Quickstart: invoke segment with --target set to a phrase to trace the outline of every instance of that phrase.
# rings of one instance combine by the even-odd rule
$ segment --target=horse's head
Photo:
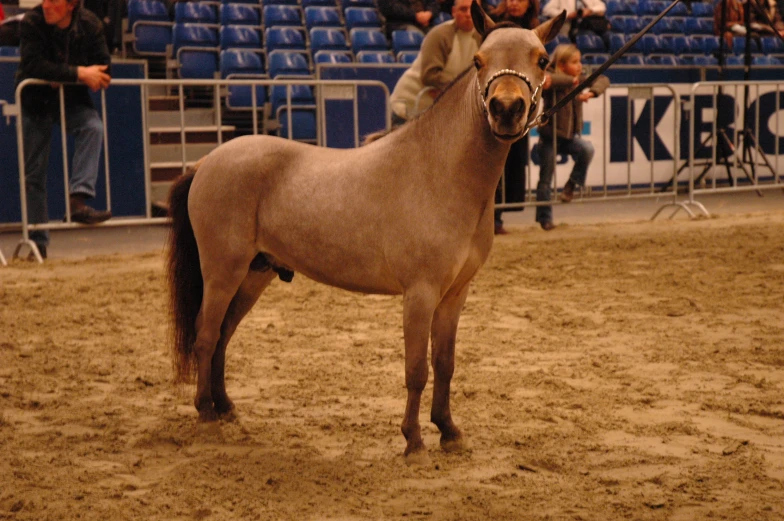
[[[549,57],[544,45],[558,34],[566,18],[566,11],[531,30],[521,29],[516,26],[494,23],[486,14],[479,4],[474,1],[471,10],[474,26],[483,38],[483,42],[474,58],[479,88],[489,125],[496,138],[501,141],[512,142],[524,136],[535,118]]]

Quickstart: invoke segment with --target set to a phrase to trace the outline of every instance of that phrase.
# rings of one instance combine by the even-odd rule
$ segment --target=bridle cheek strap
[[[501,69],[489,77],[485,85],[485,89],[482,89],[477,75],[477,85],[482,103],[485,115],[489,113],[486,101],[489,90],[492,82],[503,76],[509,75],[518,77],[527,85],[531,94],[530,105],[526,125],[521,137],[525,136],[536,124],[536,117],[537,107],[539,99],[537,97],[545,81],[544,78],[541,83],[535,88],[529,78],[524,73],[509,69]]]

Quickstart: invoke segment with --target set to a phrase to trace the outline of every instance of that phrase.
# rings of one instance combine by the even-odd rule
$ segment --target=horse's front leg
[[[451,291],[446,295],[437,308],[434,315],[432,325],[432,350],[431,361],[434,371],[434,379],[433,398],[431,412],[431,420],[439,429],[441,433],[440,445],[444,451],[451,452],[461,451],[466,448],[461,432],[457,426],[453,423],[450,406],[450,385],[454,370],[455,347],[456,335],[460,314],[468,293],[468,284],[459,289]]]
[[[406,448],[404,454],[407,464],[426,464],[429,459],[421,435],[419,415],[421,396],[428,380],[428,370],[427,357],[429,334],[434,310],[438,301],[437,292],[430,287],[422,287],[405,292],[404,297],[404,313],[405,371],[407,394],[407,403],[401,430],[407,441]]]

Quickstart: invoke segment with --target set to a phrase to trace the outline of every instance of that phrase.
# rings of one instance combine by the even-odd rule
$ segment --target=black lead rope
[[[552,107],[538,116],[535,121],[535,125],[543,125],[548,122],[552,114],[559,110],[568,103],[585,88],[593,83],[593,81],[616,61],[644,35],[681,0],[674,0],[671,4],[629,41],[624,45],[604,63],[580,84]]]

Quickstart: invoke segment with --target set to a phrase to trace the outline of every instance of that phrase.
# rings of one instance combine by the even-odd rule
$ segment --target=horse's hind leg
[[[269,270],[264,272],[250,271],[238,290],[231,302],[228,309],[221,328],[221,335],[212,359],[211,370],[211,393],[215,411],[219,415],[225,415],[231,412],[234,407],[226,392],[225,383],[225,358],[226,348],[237,327],[246,314],[250,311],[264,290],[276,276],[275,272]]]
[[[202,262],[202,269],[204,276],[204,286],[202,303],[196,322],[196,339],[194,343],[194,352],[197,364],[197,390],[194,402],[202,420],[213,420],[217,418],[214,407],[211,389],[212,385],[212,361],[221,337],[221,328],[229,307],[242,282],[247,275],[249,262],[237,261],[232,261],[229,269],[205,269]]]
[[[431,361],[434,371],[434,381],[433,398],[431,412],[431,420],[439,429],[441,433],[440,445],[444,451],[451,452],[463,450],[465,445],[461,432],[453,423],[450,406],[450,385],[454,370],[455,346],[457,328],[459,319],[468,291],[468,283],[463,288],[448,292],[435,311],[431,328],[432,334],[432,350]]]

